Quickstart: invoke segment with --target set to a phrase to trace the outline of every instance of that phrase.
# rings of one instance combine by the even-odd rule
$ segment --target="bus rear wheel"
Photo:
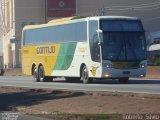
[[[124,78],[119,78],[119,83],[122,84],[127,84],[129,79],[130,78],[126,77]]]
[[[85,84],[91,83],[93,79],[89,78],[88,70],[86,66],[83,66],[81,70],[81,74],[80,78],[83,82]]]
[[[39,82],[40,82],[38,75],[38,71],[36,67],[37,66],[34,66],[33,71],[33,75],[34,81]]]
[[[44,71],[44,67],[41,65],[38,70],[38,78],[40,82],[44,81],[44,75],[45,75]]]
[[[52,76],[45,76],[45,74],[44,67],[41,65],[38,70],[38,80],[41,82],[50,82],[54,79],[53,78]]]

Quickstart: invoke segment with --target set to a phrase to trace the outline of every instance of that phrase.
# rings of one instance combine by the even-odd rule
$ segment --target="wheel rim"
[[[35,81],[38,81],[38,77],[37,70],[35,67],[34,70],[33,76]]]
[[[82,74],[82,79],[83,81],[87,81],[88,79],[88,72],[86,67],[84,67]]]

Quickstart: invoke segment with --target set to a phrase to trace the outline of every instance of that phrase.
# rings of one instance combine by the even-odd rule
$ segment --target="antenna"
[[[104,7],[102,7],[101,10],[101,14],[99,15],[104,16],[106,12]]]

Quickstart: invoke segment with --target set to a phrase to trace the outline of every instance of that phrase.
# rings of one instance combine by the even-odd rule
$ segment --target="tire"
[[[129,79],[128,77],[124,78],[119,78],[119,83],[122,84],[127,84]]]
[[[52,76],[45,76],[45,74],[44,67],[41,65],[38,70],[38,80],[41,82],[50,82],[54,79],[53,78]]]
[[[40,82],[44,82],[45,80],[45,76],[44,67],[41,65],[38,70],[38,78]]]
[[[34,66],[33,71],[33,77],[35,82],[40,82],[39,78],[38,77],[38,71],[36,67],[37,66]]]
[[[91,83],[93,79],[89,78],[88,70],[86,66],[83,66],[81,70],[81,73],[80,78],[83,82],[85,84]]]

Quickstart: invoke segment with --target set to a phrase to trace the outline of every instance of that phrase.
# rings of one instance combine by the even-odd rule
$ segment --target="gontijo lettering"
[[[36,52],[37,50],[37,54],[49,54],[47,53],[51,54],[49,53],[55,53],[55,46],[46,46],[44,47],[37,47]]]

